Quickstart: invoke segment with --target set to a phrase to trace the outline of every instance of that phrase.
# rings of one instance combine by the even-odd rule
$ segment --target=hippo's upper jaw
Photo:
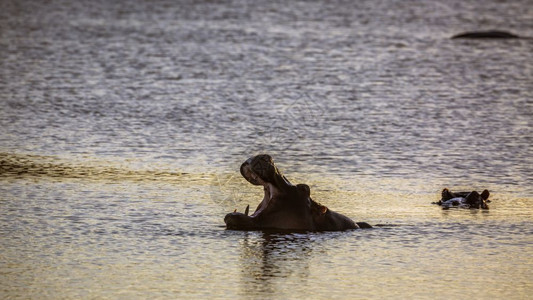
[[[250,158],[243,163],[240,168],[241,175],[248,181],[254,185],[265,185],[265,183],[269,183],[273,185],[278,189],[282,190],[288,187],[292,187],[293,186],[280,172],[275,165],[272,159],[269,155],[264,154],[262,155],[258,155]]]

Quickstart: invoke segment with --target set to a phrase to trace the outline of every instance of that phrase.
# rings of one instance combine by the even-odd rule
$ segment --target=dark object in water
[[[467,32],[456,35],[451,38],[453,39],[457,39],[461,38],[466,39],[511,39],[520,38],[519,36],[505,31],[499,31],[494,30],[490,31],[483,31]]]
[[[257,155],[246,160],[241,166],[240,171],[242,176],[253,185],[262,185],[264,189],[264,198],[252,215],[248,215],[249,206],[245,207],[245,214],[235,211],[226,215],[224,219],[227,229],[242,230],[270,230],[293,231],[336,231],[363,228],[373,228],[366,222],[354,222],[349,218],[330,209],[310,199],[310,189],[308,185],[304,184],[292,185],[280,172],[269,155]]]
[[[488,190],[484,190],[480,195],[477,191],[467,192],[457,192],[453,193],[446,188],[441,192],[441,200],[437,202],[434,202],[434,204],[441,205],[444,209],[448,209],[452,207],[467,208],[485,209],[489,209],[487,203],[491,202],[488,198],[490,194]]]

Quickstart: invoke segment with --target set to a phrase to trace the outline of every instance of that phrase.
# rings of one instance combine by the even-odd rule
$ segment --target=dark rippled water
[[[3,1],[0,5],[0,268],[1,298],[319,298],[527,298],[532,292],[532,200],[533,40],[451,40],[451,35],[468,30],[500,29],[533,38],[533,20],[529,1],[446,1],[294,1],[290,2],[228,1],[94,1],[87,3],[64,1]],[[238,165],[251,155],[268,152],[291,181],[308,183],[316,200],[359,221],[387,225],[368,230],[333,233],[284,234],[225,231],[223,225],[224,213],[259,203],[261,192],[238,177]],[[444,187],[463,190],[491,190],[491,210],[442,210],[430,204]]]

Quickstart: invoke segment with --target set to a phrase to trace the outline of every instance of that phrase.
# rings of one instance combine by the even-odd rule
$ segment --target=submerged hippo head
[[[234,212],[226,215],[224,220],[228,229],[250,230],[265,229],[297,230],[308,231],[335,230],[355,229],[360,227],[350,219],[327,208],[313,201],[310,197],[310,187],[304,184],[293,185],[280,172],[269,155],[259,155],[250,158],[241,165],[240,172],[247,181],[254,185],[262,185],[264,190],[264,198],[252,214],[248,216],[248,206],[244,213]],[[365,227],[371,227],[365,223],[360,224]]]
[[[490,207],[486,204],[491,201],[488,198],[490,194],[488,190],[484,190],[480,195],[477,191],[467,192],[452,192],[446,188],[441,192],[441,200],[435,204],[441,205],[445,210],[451,207],[470,208],[476,208],[487,209]]]

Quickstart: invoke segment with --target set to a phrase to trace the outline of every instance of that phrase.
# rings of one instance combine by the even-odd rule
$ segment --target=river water
[[[467,30],[502,29],[533,37],[531,1],[140,1],[1,1],[0,15],[0,299],[148,299],[361,299],[421,298],[430,299],[527,299],[533,292],[533,151],[533,40],[452,40],[448,37]],[[240,177],[238,167],[248,156],[269,152],[289,181],[311,185],[312,198],[358,221],[384,225],[372,229],[329,233],[293,233],[241,232],[224,230],[224,214],[258,204],[263,192]],[[432,204],[445,186],[453,190],[491,190],[490,211],[443,209]]]

